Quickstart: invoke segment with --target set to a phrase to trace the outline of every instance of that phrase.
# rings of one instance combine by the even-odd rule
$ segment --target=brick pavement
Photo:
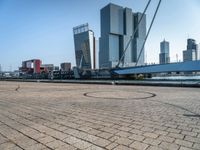
[[[0,150],[69,150],[100,150],[104,149],[111,150],[127,150],[131,149],[146,150],[158,150],[162,149],[177,150],[186,150],[191,149],[200,150],[200,90],[196,88],[151,87],[135,86],[96,85],[70,84],[34,83],[6,82],[0,81]],[[14,90],[19,86],[19,91]]]

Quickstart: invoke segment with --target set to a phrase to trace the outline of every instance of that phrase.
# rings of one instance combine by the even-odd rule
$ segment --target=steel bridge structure
[[[164,64],[149,65],[143,66],[139,66],[123,68],[116,68],[112,70],[113,73],[117,75],[127,75],[142,74],[146,74],[161,73],[178,72],[200,72],[200,60],[196,60],[198,61],[190,61],[174,63]]]

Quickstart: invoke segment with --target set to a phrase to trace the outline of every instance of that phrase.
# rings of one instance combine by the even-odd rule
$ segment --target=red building
[[[22,72],[30,74],[34,74],[32,73],[39,74],[40,72],[40,67],[42,62],[40,61],[42,60],[37,59],[33,59],[31,60],[23,61],[22,63],[22,67],[20,69]]]

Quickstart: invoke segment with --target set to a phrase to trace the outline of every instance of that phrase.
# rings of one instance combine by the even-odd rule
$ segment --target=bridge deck
[[[165,64],[155,65],[142,66],[136,67],[132,67],[116,69],[113,72],[120,75],[137,74],[144,74],[153,73],[176,72],[196,72],[200,71],[200,60],[196,61],[191,61],[176,63]]]

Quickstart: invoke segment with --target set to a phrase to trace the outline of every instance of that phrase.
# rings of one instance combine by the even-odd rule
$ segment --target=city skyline
[[[2,70],[9,70],[12,65],[12,70],[17,69],[21,64],[22,60],[32,59],[36,58],[40,59],[45,63],[52,63],[56,65],[66,61],[71,62],[73,67],[75,64],[75,59],[72,28],[78,24],[88,22],[93,30],[96,38],[100,37],[100,9],[111,2],[124,7],[132,8],[134,12],[142,12],[148,0],[141,1],[137,0],[132,1],[114,0],[105,0],[97,1],[87,0],[83,2],[76,0],[72,2],[69,2],[62,0],[56,2],[51,0],[38,1],[12,0],[11,1],[1,0],[0,3],[0,49],[1,54],[0,57],[0,62]],[[182,51],[185,47],[187,43],[187,38],[194,38],[199,44],[200,40],[200,21],[198,20],[200,12],[200,2],[197,0],[187,1],[189,0],[178,0],[175,2],[172,0],[162,2],[161,7],[159,11],[145,48],[147,61],[149,63],[154,62],[158,63],[159,45],[160,41],[164,38],[168,39],[171,48],[170,55],[172,62],[176,60],[176,53],[179,57],[182,61]],[[151,4],[150,10],[147,13],[147,29],[155,9],[157,0]]]

